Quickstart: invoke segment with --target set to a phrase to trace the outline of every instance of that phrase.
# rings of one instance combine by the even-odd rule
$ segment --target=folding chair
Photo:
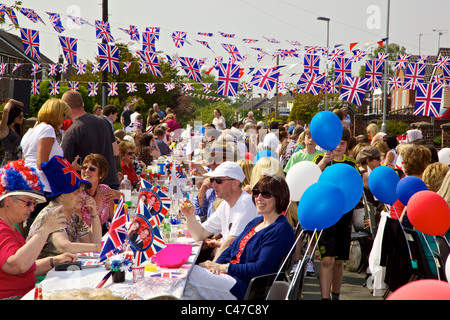
[[[446,238],[442,236],[435,236],[435,240],[437,247],[438,250],[434,252],[435,262],[438,269],[439,279],[443,281],[447,281],[447,277],[445,271],[445,266],[447,258],[450,253],[450,248]]]
[[[409,246],[411,257],[412,263],[414,262],[418,265],[413,267],[413,277],[412,275],[413,280],[426,279],[437,279],[438,277],[432,273],[427,261],[424,250],[421,243],[419,238],[419,234],[414,230],[404,228],[405,236]]]
[[[250,300],[257,301],[266,300],[267,295],[275,280],[280,281],[285,281],[286,279],[284,272],[278,273],[273,273],[255,277],[251,280],[248,287],[245,295],[243,300]]]

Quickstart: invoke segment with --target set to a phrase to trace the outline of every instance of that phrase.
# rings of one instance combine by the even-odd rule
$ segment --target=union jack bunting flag
[[[335,73],[336,77],[335,79],[336,83],[343,83],[345,78],[347,77],[351,77],[352,60],[351,58],[337,57],[335,61]]]
[[[240,54],[236,46],[231,44],[227,44],[221,43],[222,47],[231,55],[230,59],[231,57],[232,62],[241,61],[243,60],[243,58]]]
[[[40,80],[32,80],[31,83],[31,94],[39,95],[40,93]]]
[[[449,83],[450,83],[450,66],[448,65],[442,65],[443,76],[446,82]]]
[[[104,243],[101,251],[99,257],[99,263],[113,256],[118,253],[123,249],[123,245],[126,241],[127,237],[127,227],[126,229],[127,217],[124,208],[124,200],[122,197],[119,201],[109,228],[106,241]]]
[[[21,67],[23,66],[23,63],[14,63],[13,69],[12,72],[13,73]]]
[[[392,91],[396,89],[401,88],[402,86],[401,78],[399,77],[392,77],[388,79],[390,80],[389,81],[390,89]]]
[[[202,83],[204,93],[207,93],[210,89],[212,85],[212,83]]]
[[[145,83],[146,91],[147,94],[151,94],[155,92],[156,91],[155,84],[153,83]]]
[[[48,75],[51,76],[56,76],[58,71],[58,64],[48,64]]]
[[[163,77],[159,65],[158,57],[156,53],[153,53],[149,51],[139,50],[137,51],[136,51],[141,58],[145,63],[146,64],[148,69],[154,76]]]
[[[186,32],[179,31],[175,31],[172,33],[172,37],[174,44],[177,48],[181,48],[184,44],[186,37]]]
[[[59,36],[59,40],[66,60],[70,65],[76,65],[77,63],[77,40],[78,39],[61,36]]]
[[[377,54],[377,58],[375,59],[382,60],[383,60],[383,61],[387,59],[388,58],[390,54],[389,53],[381,52]]]
[[[100,63],[93,63],[92,66],[92,73],[98,73],[100,70]]]
[[[339,93],[339,87],[335,81],[333,80],[329,80],[331,81],[326,81],[325,86],[325,90],[326,88],[327,92],[332,94],[335,93]]]
[[[300,78],[297,84],[297,88],[303,92],[306,93],[311,93],[314,95],[318,95],[324,84],[325,76],[323,75],[318,75],[314,73],[303,73],[300,77]]]
[[[4,16],[4,11],[7,14],[13,24],[17,27],[19,26],[18,20],[15,11],[10,7],[6,7],[6,5],[2,4],[0,4],[0,15]]]
[[[315,46],[305,46],[304,48],[306,53],[309,54],[316,54],[320,48],[321,47]]]
[[[241,40],[245,43],[254,43],[259,41],[260,40],[252,39],[243,39]]]
[[[367,55],[367,51],[355,50],[353,51],[352,51],[354,55],[353,56],[351,59],[353,60],[351,61],[356,63],[358,62]]]
[[[428,59],[429,56],[427,55],[421,55],[416,61],[416,63],[425,63]]]
[[[112,37],[110,25],[108,21],[95,20],[96,35],[96,39],[100,39],[105,41],[108,42],[113,42],[115,41],[113,35]]]
[[[415,102],[414,115],[430,116],[435,117],[439,116],[441,103],[442,99],[443,89],[444,88],[442,84],[438,84],[432,83],[433,84],[418,83],[416,87],[416,95]]]
[[[341,57],[345,56],[346,52],[344,49],[339,49],[335,48],[328,56],[328,62],[333,62],[337,57]]]
[[[165,83],[163,84],[167,92],[171,91],[171,90],[175,89],[175,86],[177,86],[173,83]]]
[[[76,24],[76,25],[81,26],[85,24],[87,24],[91,26],[92,26],[92,24],[86,20],[82,18],[70,15],[67,16]]]
[[[128,82],[127,84],[126,82],[126,89],[127,93],[132,93],[137,91],[137,88],[136,83],[132,83]]]
[[[448,56],[439,56],[439,57],[435,63],[433,65],[437,67],[438,68],[442,68],[443,66],[448,64],[450,60],[450,57]]]
[[[383,70],[384,60],[375,59],[373,60],[366,60],[366,64],[365,68],[366,70],[366,78],[369,79],[368,89],[373,90],[381,87],[382,76]]]
[[[157,35],[154,33],[148,31],[144,31],[143,33],[142,31],[142,50],[148,50],[154,52],[156,51],[156,45]]]
[[[77,70],[77,74],[80,75],[85,74],[86,72],[86,64],[80,62],[79,64],[78,62],[78,64],[74,66]]]
[[[20,31],[22,39],[24,49],[24,53],[28,56],[34,59],[38,60],[40,59],[39,42],[39,32],[35,30],[20,28]]]
[[[181,68],[185,71],[189,78],[197,82],[201,82],[201,76],[198,64],[197,59],[193,58],[183,57],[179,57],[178,59],[181,65]]]
[[[198,35],[206,36],[211,37],[213,36],[213,33],[208,33],[198,32]]]
[[[277,44],[281,42],[277,40],[276,39],[263,36],[263,38],[265,38],[268,42]]]
[[[156,40],[159,40],[160,34],[160,27],[147,27],[145,31],[155,35]]]
[[[107,71],[118,75],[119,73],[119,52],[118,47],[117,47],[113,45],[103,44],[99,43],[98,46],[99,57],[101,69],[103,71]]]
[[[313,73],[319,74],[320,55],[309,54],[305,54],[304,57],[304,73],[310,73],[315,72]]]
[[[118,86],[117,82],[109,82],[108,85],[108,96],[114,96],[118,95]]]
[[[6,70],[6,69],[8,65],[7,63],[0,63],[0,76],[3,76],[5,74]]]
[[[68,69],[68,64],[66,63],[63,63],[59,64],[59,73],[63,74],[67,73]]]
[[[432,81],[433,83],[444,84],[444,79],[443,74],[435,74],[434,76],[433,74],[433,79]]]
[[[53,28],[59,33],[61,33],[66,30],[65,29],[62,24],[60,17],[61,16],[57,13],[55,13],[47,12],[49,19],[50,23],[51,23]]]
[[[207,41],[197,40],[196,41],[204,46],[214,52],[209,45]]]
[[[250,91],[252,88],[252,84],[247,82],[242,82],[241,81],[240,86],[241,91]]]
[[[36,75],[40,68],[41,68],[41,64],[37,63],[33,63],[32,65],[32,69],[30,70],[32,70],[31,74],[32,76]]]
[[[280,71],[277,71],[272,68],[260,68],[254,75],[251,81],[250,82],[251,84],[262,88],[268,91],[272,91],[275,85],[280,74]]]
[[[129,28],[130,29],[118,28],[128,34],[130,36],[130,40],[137,41],[139,42],[140,40],[139,32],[137,27],[132,25],[130,25]]]
[[[88,82],[88,95],[89,97],[96,96],[98,92],[98,83],[96,82]]]
[[[409,63],[406,70],[404,79],[404,83],[403,88],[411,90],[415,90],[416,85],[419,83],[423,83],[425,78],[425,71],[426,65],[423,63]]]
[[[293,46],[301,46],[301,45],[298,41],[294,41],[286,40],[287,42]]]
[[[410,56],[409,54],[401,54],[399,55],[398,55],[395,66],[394,67],[395,70],[401,69],[405,69],[408,62],[408,60]]]
[[[262,60],[265,55],[265,53],[258,53],[257,60],[257,62],[260,62]]]
[[[223,63],[218,63],[218,88],[217,92],[219,95],[230,96],[237,96],[239,76],[240,69],[239,65],[235,64],[227,63],[229,64]]]
[[[183,83],[183,90],[186,91],[190,91],[195,90],[195,89],[192,83]]]
[[[75,91],[79,91],[79,82],[75,81],[69,81],[68,84],[68,89],[71,90]]]
[[[125,73],[127,73],[132,63],[133,62],[124,62],[124,66],[123,69]]]
[[[223,37],[228,38],[234,38],[235,36],[235,34],[230,34],[224,33],[220,31],[217,32]]]
[[[176,68],[177,66],[178,61],[177,57],[172,58],[168,55],[166,55],[166,57],[171,67]]]
[[[146,74],[147,72],[147,68],[145,62],[141,61],[139,62],[140,74]]]
[[[345,100],[351,103],[355,104],[359,106],[361,105],[367,90],[367,84],[369,80],[356,77],[354,78],[346,77],[341,89],[339,100]]]
[[[60,88],[59,81],[49,81],[49,94],[52,95],[58,95],[59,93]]]
[[[36,23],[39,21],[43,23],[45,25],[44,21],[43,21],[37,13],[32,9],[24,8],[20,8],[19,10],[20,12],[34,23]]]

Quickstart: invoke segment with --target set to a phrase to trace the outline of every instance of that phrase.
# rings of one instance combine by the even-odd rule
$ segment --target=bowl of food
[[[193,245],[189,244],[166,244],[166,247],[154,255],[152,257],[152,261],[162,268],[178,268],[187,262],[191,254]]]

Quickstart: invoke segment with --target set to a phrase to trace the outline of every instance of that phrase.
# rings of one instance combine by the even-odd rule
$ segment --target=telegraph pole
[[[107,82],[108,72],[106,71],[102,71],[101,73],[102,93],[102,102],[101,104],[103,109],[105,107],[107,100]],[[102,0],[102,20],[104,21],[108,21],[108,0]],[[103,43],[108,43],[104,40],[102,40]]]

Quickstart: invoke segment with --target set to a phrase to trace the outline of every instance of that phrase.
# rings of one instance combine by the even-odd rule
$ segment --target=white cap
[[[241,182],[245,179],[245,175],[242,169],[237,163],[230,161],[226,161],[222,163],[214,170],[206,174],[204,174],[204,176],[211,177],[229,177],[233,179],[239,180]]]

